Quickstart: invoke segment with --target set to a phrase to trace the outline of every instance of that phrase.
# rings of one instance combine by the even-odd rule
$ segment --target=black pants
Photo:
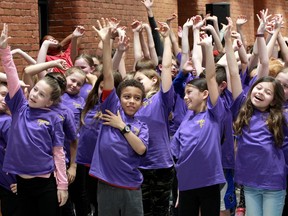
[[[38,177],[30,179],[24,179],[18,176],[17,177],[17,193],[19,197],[19,212],[18,216],[60,216],[60,210],[57,195],[57,191],[56,180],[53,174],[51,174],[50,178],[40,178]]]
[[[1,186],[0,187],[0,194],[1,208],[2,216],[15,216],[17,212],[18,206],[18,196],[5,188]]]
[[[179,206],[178,215],[181,216],[198,216],[199,214],[199,208],[201,212],[201,216],[216,216],[220,214],[220,187],[218,184],[216,185],[200,188],[184,191],[180,191],[179,194]]]
[[[174,175],[174,169],[172,166],[171,168],[161,169],[146,170],[142,169],[140,170],[144,176],[144,180],[141,187],[142,191],[142,195],[144,214],[146,216],[167,216],[169,209],[169,204],[170,196],[172,188],[172,184]]]
[[[87,194],[86,187],[86,169],[85,165],[77,164],[76,175],[75,179],[73,183],[69,185],[68,189],[69,193],[69,197],[67,203],[61,208],[62,212],[62,216],[74,216],[73,206],[75,207],[76,215],[79,216],[87,216],[90,212],[90,205]]]
[[[86,189],[88,194],[89,202],[93,205],[95,209],[94,216],[98,216],[98,210],[97,195],[98,179],[89,175],[89,171],[90,167],[85,167],[86,169]]]

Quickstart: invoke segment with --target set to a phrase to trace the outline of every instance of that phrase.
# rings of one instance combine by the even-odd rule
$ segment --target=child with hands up
[[[26,99],[19,84],[19,80],[17,72],[8,43],[8,25],[4,24],[0,40],[0,53],[3,67],[7,75],[8,90],[9,92],[5,100],[12,114],[12,120],[11,127],[13,127],[13,135],[8,140],[5,157],[3,164],[3,171],[17,175],[17,191],[19,198],[20,215],[41,215],[54,216],[60,214],[59,207],[65,204],[68,196],[68,185],[63,147],[64,135],[61,120],[56,112],[52,111],[50,107],[60,102],[61,89],[58,81],[50,77],[45,77],[38,82],[30,92],[28,102]]]

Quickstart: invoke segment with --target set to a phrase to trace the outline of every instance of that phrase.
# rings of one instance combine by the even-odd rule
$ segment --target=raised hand
[[[83,36],[85,32],[85,28],[82,26],[77,26],[73,32],[73,34],[72,32],[73,37],[79,37]]]
[[[132,25],[131,23],[132,31],[135,32],[140,32],[142,29],[142,22],[141,22],[138,20],[133,20]]]
[[[170,35],[169,34],[170,29],[167,23],[163,22],[159,22],[157,23],[161,26],[160,27],[155,29],[164,37],[164,38]]]
[[[231,36],[232,38],[241,40],[241,35],[236,31],[231,31]]]
[[[245,15],[240,15],[239,17],[238,15],[236,22],[236,26],[241,26],[245,24],[246,22],[247,24],[247,19]]]
[[[189,28],[193,26],[193,17],[190,18],[189,17],[185,23],[184,22],[183,28]]]
[[[199,29],[204,25],[205,19],[201,19],[203,18],[199,15],[197,15],[192,18],[193,22],[193,29]]]
[[[118,50],[124,52],[126,52],[129,48],[130,44],[129,46],[130,38],[126,36],[124,37],[120,39],[119,38],[118,45]]]
[[[168,17],[166,21],[166,23],[170,26],[171,21],[172,21],[178,17],[176,13],[173,13],[172,16]]]
[[[151,8],[153,5],[153,0],[142,0],[141,2],[146,8],[147,9],[151,9]]]
[[[218,17],[214,15],[210,16],[210,15],[209,13],[207,17],[206,15],[206,20],[212,21],[213,22],[218,23]]]
[[[111,38],[111,27],[109,23],[108,19],[101,18],[102,21],[102,25],[98,19],[97,21],[98,25],[98,29],[94,26],[91,27],[96,31],[97,35],[101,38],[102,41],[104,41]]]
[[[3,26],[3,28],[0,39],[0,48],[2,49],[6,49],[8,45],[8,39],[12,37],[8,37],[8,24],[4,23]]]
[[[227,40],[231,39],[231,33],[232,35],[231,31],[232,33],[233,22],[231,18],[232,17],[226,17],[226,18],[228,22],[228,24],[225,30],[224,35],[224,39]]]
[[[268,15],[268,9],[264,10],[264,9],[260,11],[260,15],[256,14],[260,24],[259,25],[258,29],[257,30],[257,34],[264,34],[266,27],[266,26],[269,22],[269,17],[270,19],[271,15]]]
[[[200,42],[197,44],[204,47],[205,46],[212,46],[212,35],[208,36],[207,34],[203,34],[200,38]]]

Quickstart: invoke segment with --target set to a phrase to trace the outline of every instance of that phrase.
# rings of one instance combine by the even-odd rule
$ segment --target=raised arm
[[[172,76],[171,71],[172,61],[172,57],[171,42],[169,37],[169,33],[170,29],[167,23],[163,22],[159,22],[160,27],[157,29],[162,36],[164,40],[164,50],[162,60],[162,70],[161,75],[162,85],[162,89],[164,93],[168,92],[171,87],[172,83]]]
[[[135,19],[131,25],[133,33],[133,39],[134,55],[134,68],[136,63],[136,62],[141,59],[142,59],[142,52],[140,40],[140,36],[139,33],[142,28],[142,23]]]
[[[72,34],[71,45],[71,52],[70,57],[72,62],[74,63],[75,60],[78,55],[78,51],[80,42],[80,38],[84,35],[85,29],[83,26],[77,26],[73,32]]]
[[[201,37],[201,41],[197,43],[200,45],[204,48],[206,55],[206,75],[207,85],[209,93],[210,100],[213,106],[216,104],[219,96],[218,85],[216,81],[216,72],[213,54],[212,37],[213,36],[207,36],[209,35],[205,34]]]
[[[243,28],[244,24],[248,23],[247,22],[247,20],[246,16],[242,15],[241,15],[237,18],[236,23],[236,29],[238,33],[239,33],[241,38],[240,38],[245,49],[247,47],[246,43],[246,39],[244,34],[243,32]]]
[[[206,20],[212,21],[214,30],[215,30],[215,33],[218,37],[220,41],[220,32],[218,24],[218,17],[214,15],[212,16],[208,15],[206,18]],[[213,38],[215,37],[212,33]]]
[[[214,40],[215,48],[221,53],[225,52],[224,51],[223,46],[220,39],[219,35],[216,31],[214,27],[211,25],[206,25],[208,26],[204,26],[200,29],[207,31],[209,31],[211,34]]]
[[[145,23],[144,22],[143,26],[145,29],[147,34],[148,44],[149,51],[150,55],[150,59],[151,59],[155,66],[155,68],[158,64],[158,57],[156,51],[155,46],[152,35],[151,29],[149,25]]]
[[[129,41],[130,41],[129,37],[125,36],[124,38],[120,38],[118,42],[118,46],[116,51],[113,57],[113,61],[112,59],[113,65],[113,71],[118,70],[123,78],[126,76],[125,58],[125,54],[129,48]]]
[[[35,75],[38,75],[40,72],[44,77],[47,73],[47,71],[48,69],[56,67],[62,70],[67,70],[67,68],[66,61],[61,59],[57,59],[59,60],[55,60],[47,62],[40,63],[32,65],[30,65],[24,68],[23,79],[24,82],[30,86],[29,90],[35,85],[33,77]]]
[[[182,31],[182,36],[181,41],[182,47],[182,54],[180,66],[180,69],[182,69],[183,65],[187,62],[190,57],[190,53],[189,36],[189,28],[193,26],[193,18],[189,18],[191,19],[186,19],[188,20],[184,23]]]
[[[171,22],[175,19],[177,18],[177,14],[175,13],[173,13],[172,16],[167,19],[166,22],[171,30],[170,29],[170,34],[169,36],[172,44],[172,48],[174,56],[177,56],[182,51],[180,47],[179,46],[178,39],[175,34],[173,30],[171,28]]]
[[[8,39],[11,37],[8,37],[8,25],[4,22],[3,27],[3,28],[0,39],[0,53],[1,57],[2,65],[7,76],[7,81],[9,94],[10,98],[13,98],[16,93],[19,89],[20,88],[20,84],[18,76],[17,69],[14,63],[10,48],[8,45]]]
[[[22,56],[28,64],[36,64],[36,59],[35,61],[32,57],[22,50],[18,48],[17,49],[13,49],[11,52],[12,55],[18,54]]]
[[[203,25],[204,23],[204,21],[200,15],[195,15],[197,16],[193,17],[193,42],[192,59],[193,63],[196,70],[198,76],[203,70],[202,65],[203,56],[201,46],[199,46],[200,38],[200,29]],[[206,46],[204,46],[205,49],[203,50],[206,50]],[[213,61],[214,63],[214,58]]]
[[[103,88],[105,90],[112,90],[114,87],[114,81],[112,73],[112,60],[111,56],[112,50],[110,41],[111,37],[111,27],[107,24],[103,27],[98,26],[98,30],[97,28],[93,26],[93,28],[96,32],[103,42],[103,74],[104,78],[103,79],[104,83]]]
[[[268,52],[264,36],[266,25],[268,22],[268,18],[272,15],[268,15],[268,9],[264,10],[261,10],[260,12],[260,16],[257,14],[258,19],[260,23],[258,28],[257,31],[256,37],[257,45],[258,49],[259,61],[257,68],[257,77],[258,79],[269,74],[269,61]]]
[[[225,45],[226,56],[228,68],[229,69],[231,86],[233,99],[235,99],[241,94],[242,90],[242,86],[240,77],[239,72],[237,61],[235,56],[232,44],[231,31],[233,24],[233,22],[231,18],[229,17],[226,19],[228,20],[228,24],[226,29],[224,33]]]
[[[153,4],[153,0],[142,0],[141,3],[145,6],[148,17],[149,24],[151,28],[154,42],[155,43],[155,47],[157,55],[158,56],[162,56],[163,54],[163,44],[160,38],[159,32],[156,30],[157,26],[157,24],[154,18],[154,16],[152,8]]]

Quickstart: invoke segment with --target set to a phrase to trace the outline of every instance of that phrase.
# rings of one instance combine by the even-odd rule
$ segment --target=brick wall
[[[115,17],[121,20],[121,25],[128,26],[128,36],[132,37],[130,25],[133,19],[138,19],[147,22],[147,18],[145,9],[140,0],[92,0],[88,1],[78,0],[49,0],[49,33],[60,40],[64,38],[73,31],[76,25],[85,25],[86,31],[81,48],[81,52],[86,52],[94,55],[99,39],[95,38],[95,34],[92,30],[91,26],[96,24],[96,20],[102,17]],[[38,0],[1,0],[0,15],[1,31],[3,22],[9,23],[9,35],[12,37],[9,42],[12,48],[19,48],[26,52],[34,58],[36,58],[39,47],[38,7]],[[230,3],[230,14],[234,22],[238,16],[242,14],[247,16],[249,22],[245,25],[244,32],[250,45],[254,42],[254,34],[258,26],[258,21],[255,14],[261,9],[268,8],[271,13],[282,13],[287,19],[288,1],[276,0],[271,1],[265,0],[260,1],[256,0],[233,0],[225,2]],[[183,25],[188,18],[197,14],[206,14],[206,9],[205,5],[209,3],[218,3],[224,1],[218,0],[201,0],[195,1],[189,0],[154,0],[154,5],[153,9],[156,20],[163,21],[174,12],[178,13],[178,20],[171,24],[175,33],[178,25]],[[20,74],[23,68],[28,64],[23,59],[16,54],[14,59]],[[133,47],[131,42],[130,50],[127,55],[128,70],[131,70],[133,59]],[[282,28],[283,35],[288,35],[287,28]]]
[[[38,14],[38,0],[1,0],[0,7],[0,26],[1,32],[3,27],[3,23],[7,23],[9,30],[9,36],[13,37],[8,41],[12,49],[16,48],[20,48],[24,51],[29,53],[31,56],[35,56],[39,48],[38,42],[39,40]],[[23,67],[26,63],[23,58],[22,58],[15,54],[15,64],[17,65],[18,73],[21,74]],[[3,71],[2,67],[0,67],[0,71],[4,72]]]
[[[121,25],[128,26],[127,33],[132,42],[133,35],[130,26],[134,18],[144,22],[148,22],[146,11],[140,0],[116,0],[86,1],[76,0],[72,1],[64,0],[49,0],[50,14],[50,27],[49,32],[57,38],[62,39],[73,31],[76,25],[83,25],[86,30],[85,34],[82,40],[81,51],[86,53],[95,54],[99,39],[95,38],[96,34],[92,28],[93,24],[97,27],[96,21],[102,17],[114,17],[121,21]],[[177,0],[165,0],[163,1],[154,1],[153,10],[155,19],[159,21],[165,21],[173,12],[177,12]],[[133,42],[130,43],[130,48],[127,54],[127,69],[128,71],[132,69],[133,59]],[[175,32],[178,25],[177,21],[171,24]]]

